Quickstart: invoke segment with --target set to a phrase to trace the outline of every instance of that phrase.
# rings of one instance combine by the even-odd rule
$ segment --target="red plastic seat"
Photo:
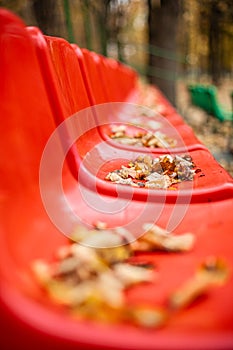
[[[101,66],[102,64],[100,55],[86,49],[81,49],[82,53],[82,57],[80,54],[79,56],[79,60],[83,59],[84,60],[82,68],[85,64],[85,69],[82,73],[87,75],[88,77],[89,82],[94,98],[95,104],[98,104],[110,102],[108,98],[108,88],[106,84],[106,80],[103,75],[102,77],[101,70]]]
[[[138,74],[131,68],[122,64],[114,59],[108,58],[84,48],[80,49],[76,44],[72,44],[80,61],[80,65],[84,76],[87,76],[88,83],[91,87],[92,93],[96,104],[110,102],[135,102],[135,97],[133,98],[137,91]],[[121,87],[119,90],[119,82],[121,82]]]
[[[73,49],[69,43],[64,39],[55,37],[45,36],[52,62],[53,62],[59,82],[60,88],[66,102],[67,110],[66,117],[70,116],[75,113],[81,110],[90,106],[90,102],[83,80],[78,60],[76,55]]]
[[[80,68],[85,86],[85,88],[87,92],[91,106],[97,105],[96,104],[96,98],[94,95],[93,89],[91,85],[90,77],[90,73],[88,71],[86,62],[84,56],[83,50],[76,44],[71,44],[78,59]],[[103,93],[101,93],[101,100],[102,102],[103,94]]]
[[[80,68],[78,60],[73,48],[67,41],[61,38],[46,36],[43,35],[37,27],[26,27],[33,41],[36,51],[46,89],[49,97],[50,103],[57,126],[73,115],[91,106],[93,102],[89,98]],[[81,134],[83,129],[89,126],[89,121],[85,120],[79,122],[78,118],[73,118],[74,122],[70,126],[70,130],[68,131],[68,124],[62,129],[67,134],[62,136],[62,140],[65,149],[68,141],[71,137],[72,132]],[[67,158],[70,168],[75,178],[77,179],[79,166],[81,161],[74,139],[74,143],[68,153]],[[97,143],[101,141],[97,126],[93,136]],[[93,118],[92,126],[96,128],[96,124]]]
[[[38,169],[42,153],[47,141],[55,127],[55,123],[43,80],[40,72],[40,68],[33,45],[23,23],[17,17],[5,10],[1,9],[0,33],[1,37],[0,45],[1,45],[0,65],[1,73],[0,85],[1,101],[1,113],[2,117],[1,128],[1,146],[6,145],[2,148],[1,163],[1,185],[11,191],[15,190],[20,192],[34,184],[38,185]]]
[[[130,68],[111,58],[102,57],[101,73],[104,78],[106,82],[108,97],[109,102],[129,102],[136,103],[137,101],[136,97],[138,92],[138,77],[136,73]],[[121,88],[118,87],[121,82]]]

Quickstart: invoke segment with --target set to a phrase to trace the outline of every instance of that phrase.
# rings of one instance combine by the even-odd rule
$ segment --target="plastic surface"
[[[91,92],[95,102],[95,104],[97,104],[109,102],[108,99],[107,87],[106,80],[104,76],[102,76],[101,68],[102,62],[101,57],[97,54],[86,49],[81,49],[83,57],[79,56],[79,60],[83,59],[83,65],[80,66],[83,67],[85,66],[84,70],[82,70],[83,75],[87,75],[87,77],[89,85],[89,89],[91,89]],[[90,97],[91,101],[92,97]]]
[[[5,350],[19,347],[25,350],[53,349],[60,350],[89,349],[128,349],[141,350],[189,349],[230,350],[233,346],[233,326],[232,303],[233,282],[232,273],[229,280],[223,287],[211,291],[208,296],[188,309],[177,313],[164,328],[147,330],[127,324],[109,325],[74,320],[45,297],[34,280],[30,270],[31,261],[38,258],[52,259],[57,248],[67,242],[66,238],[51,220],[42,202],[39,181],[39,169],[45,146],[58,122],[66,118],[65,110],[62,99],[51,105],[51,101],[60,95],[59,89],[55,94],[56,76],[48,68],[48,79],[55,82],[50,91],[41,72],[41,64],[32,38],[21,21],[10,12],[0,9],[0,68],[1,72],[0,87],[1,100],[0,111],[2,116],[0,145],[3,151],[1,157],[0,258],[0,281],[1,347]],[[184,210],[182,219],[176,223],[175,232],[180,233],[191,231],[197,236],[194,251],[184,254],[150,254],[146,256],[159,267],[160,280],[156,283],[143,285],[127,294],[128,303],[142,302],[163,305],[168,294],[193,274],[197,265],[207,256],[217,255],[223,257],[232,270],[233,264],[232,247],[233,243],[231,210],[233,205],[233,199],[229,188],[225,188],[226,197],[212,194],[212,202],[185,204],[181,202],[166,204],[162,208],[154,202],[149,203],[149,208],[154,215],[158,214],[157,223],[163,227],[167,226],[174,210]],[[104,220],[113,226],[127,224],[143,213],[145,202],[119,199],[127,207],[116,215],[99,212],[84,199],[82,185],[78,186],[70,168],[64,162],[62,175],[64,193],[76,215],[80,215],[84,223],[91,224],[97,220]],[[219,189],[222,185],[230,182],[229,177],[207,152],[203,150],[195,153],[195,160],[205,173],[205,177],[199,178],[196,185],[208,191],[212,188]],[[61,225],[69,214],[66,203],[53,188],[59,174],[46,180],[45,186],[46,193]],[[62,154],[62,146],[58,140],[56,154],[51,154],[50,163],[51,169],[58,154]],[[97,193],[90,191],[88,198],[96,200]],[[105,199],[108,206],[110,197],[99,195],[98,200]],[[87,148],[83,142],[84,154]]]
[[[138,81],[137,77],[134,71],[130,68],[125,66],[121,63],[111,58],[102,57],[102,62],[101,69],[102,75],[105,79],[107,87],[108,99],[109,102],[135,102],[137,97],[138,91],[138,84],[137,86]],[[118,87],[121,81],[121,89]],[[123,80],[124,84],[122,84]]]

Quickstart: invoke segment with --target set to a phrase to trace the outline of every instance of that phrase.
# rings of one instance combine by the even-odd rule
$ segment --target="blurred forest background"
[[[218,88],[220,102],[228,109],[233,109],[231,97],[233,90],[233,5],[232,0],[5,0],[0,0],[0,6],[9,9],[21,17],[26,24],[38,26],[44,34],[62,37],[80,46],[117,59],[135,68],[145,80],[158,86],[170,101],[188,121],[202,141],[216,153],[217,159],[219,151],[223,157],[218,159],[233,174],[232,156],[233,150],[230,139],[232,136],[229,126],[225,123],[220,123],[215,119],[210,121],[200,110],[190,109],[190,102],[186,87],[191,83],[212,83]]]

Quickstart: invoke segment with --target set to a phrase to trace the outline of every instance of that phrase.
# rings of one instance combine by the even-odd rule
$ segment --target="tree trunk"
[[[175,84],[178,66],[178,62],[176,54],[177,52],[177,33],[179,21],[180,0],[148,0],[149,16],[148,15],[149,37],[149,47],[151,48],[149,58],[149,65],[150,67],[148,76],[151,83],[157,85],[166,96],[171,103],[175,105]]]
[[[56,36],[63,37],[67,39],[67,32],[65,23],[65,19],[62,2],[57,0],[33,0],[33,6],[34,14],[37,21],[39,27],[44,34]]]
[[[211,77],[214,84],[218,84],[220,79],[221,73],[221,51],[220,38],[219,17],[219,13],[216,1],[212,1],[210,5],[210,13],[209,22],[210,20],[209,29],[209,68]]]
[[[108,29],[109,31],[108,24],[108,18],[109,12],[110,0],[100,1],[100,8],[99,8],[96,16],[97,24],[97,28],[99,35],[100,44],[101,52],[104,56],[107,56],[107,51],[108,33]]]

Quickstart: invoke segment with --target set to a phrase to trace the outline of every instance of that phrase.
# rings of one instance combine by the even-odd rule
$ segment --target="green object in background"
[[[210,85],[193,84],[188,86],[188,90],[189,90],[191,96],[191,100],[193,104],[201,108],[207,112],[209,114],[213,115],[221,121],[229,121],[233,120],[233,112],[227,111],[218,103],[217,92],[216,86]]]

